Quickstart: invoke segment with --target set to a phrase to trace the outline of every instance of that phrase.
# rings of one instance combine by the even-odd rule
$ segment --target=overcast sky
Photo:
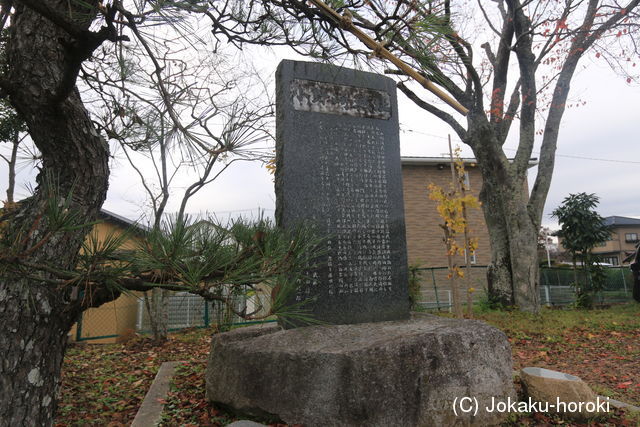
[[[600,198],[599,213],[603,216],[615,215],[640,217],[640,149],[637,141],[640,130],[640,87],[626,84],[623,78],[615,75],[609,70],[588,62],[583,62],[589,67],[575,78],[572,85],[571,99],[588,101],[586,105],[566,110],[560,133],[555,171],[545,210],[543,225],[558,226],[549,214],[570,193],[585,192],[597,194]],[[261,208],[269,216],[273,215],[275,200],[272,178],[262,164],[255,162],[241,162],[232,164],[217,180],[201,191],[190,203],[188,210],[193,213],[214,213],[221,218],[242,215],[255,215]],[[447,135],[451,132],[455,143],[456,138],[446,125],[415,106],[398,91],[401,155],[406,156],[441,156],[447,153]],[[145,197],[140,184],[123,159],[113,161],[109,192],[104,208],[132,219],[140,218]],[[296,58],[286,50],[269,53],[262,51],[251,55],[260,64],[262,76],[273,76],[280,58]],[[33,173],[27,168],[19,172],[17,193],[19,199],[27,194],[28,183],[32,181]],[[7,182],[6,163],[0,164],[0,199],[4,199]],[[508,143],[505,150],[508,156],[515,154],[515,143]],[[177,188],[172,207],[176,210],[181,190]],[[531,185],[535,176],[536,168],[531,169],[529,179]],[[463,155],[471,156],[470,150],[464,146]]]

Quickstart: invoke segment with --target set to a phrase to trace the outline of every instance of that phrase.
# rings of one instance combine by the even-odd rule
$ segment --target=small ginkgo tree
[[[468,189],[465,180],[466,172],[464,168],[464,162],[460,156],[461,149],[457,147],[451,153],[452,167],[452,180],[448,190],[432,183],[428,186],[429,198],[437,202],[437,210],[440,216],[444,221],[440,226],[443,230],[449,271],[448,276],[450,283],[454,315],[459,318],[463,317],[461,298],[457,279],[466,277],[467,299],[467,313],[470,317],[472,313],[472,294],[474,290],[469,281],[469,277],[455,262],[456,255],[465,256],[467,274],[470,267],[470,257],[476,251],[478,243],[476,238],[470,237],[467,215],[467,209],[480,208],[480,202],[475,196],[467,193]]]

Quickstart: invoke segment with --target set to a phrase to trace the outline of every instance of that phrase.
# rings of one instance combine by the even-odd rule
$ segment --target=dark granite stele
[[[344,324],[409,319],[408,276],[399,138],[399,127],[395,82],[385,76],[324,64],[284,60],[277,69],[276,223],[285,229],[292,228],[302,223],[313,224],[323,236],[327,236],[325,254],[318,261],[318,267],[308,272],[308,278],[291,301],[313,300],[307,307],[316,320],[330,324]]]

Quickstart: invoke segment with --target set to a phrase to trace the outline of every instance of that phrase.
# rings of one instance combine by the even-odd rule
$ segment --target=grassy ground
[[[588,310],[575,310],[545,309],[539,317],[518,312],[496,312],[480,313],[478,317],[506,332],[512,347],[514,370],[527,366],[537,366],[557,370],[578,376],[590,384],[597,393],[640,406],[640,304],[626,304],[604,309]]]
[[[204,398],[204,383],[203,374],[212,330],[195,330],[172,336],[169,342],[159,347],[141,338],[119,345],[77,345],[70,349],[65,359],[61,397],[57,425],[62,426],[90,423],[115,427],[130,423],[160,364],[169,360],[183,360],[189,362],[180,366],[166,405],[163,425],[212,426],[224,425],[234,420],[233,416],[220,409],[208,406]],[[515,369],[527,366],[537,366],[566,372],[583,378],[597,393],[640,406],[640,304],[628,304],[600,310],[544,310],[539,317],[517,312],[492,312],[476,313],[477,317],[503,330],[511,342]],[[537,414],[530,416],[510,419],[510,425],[575,425],[556,418]],[[640,418],[617,412],[607,419],[592,425],[640,425]]]

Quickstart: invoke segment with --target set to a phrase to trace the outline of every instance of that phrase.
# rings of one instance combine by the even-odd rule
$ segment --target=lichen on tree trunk
[[[144,296],[145,308],[149,318],[149,322],[154,341],[159,342],[163,342],[167,340],[168,336],[169,297],[169,291],[158,288],[151,289],[151,296],[146,291]]]
[[[480,198],[489,234],[491,253],[491,261],[487,270],[488,291],[490,302],[506,307],[515,306],[524,311],[535,312],[539,311],[537,252],[537,232],[539,225],[529,211],[529,197],[526,185],[526,169],[519,170],[513,162],[506,158],[497,141],[495,130],[490,128],[484,116],[476,120],[481,124],[476,124],[481,130],[471,134],[475,139],[471,141],[482,175],[483,181]]]
[[[64,200],[69,210],[74,211],[78,224],[87,224],[94,220],[106,196],[108,184],[108,145],[97,133],[77,90],[61,91],[68,79],[74,60],[74,40],[64,31],[40,14],[20,3],[16,3],[6,46],[7,62],[11,64],[3,78],[11,103],[26,122],[34,143],[42,154],[42,167],[37,179],[38,184],[32,196],[20,202],[3,226],[3,238],[13,243],[11,250],[20,262],[49,266],[61,270],[72,270],[76,264],[79,250],[89,227],[78,228],[50,234],[47,206],[53,200]],[[81,311],[92,304],[91,297],[105,301],[118,295],[94,289],[82,300],[71,287],[53,284],[51,272],[26,270],[20,276],[3,268],[0,272],[0,341],[3,353],[0,376],[0,424],[49,426],[53,423],[55,403],[67,333]],[[74,11],[83,17],[81,25],[88,27],[97,12],[85,6],[96,2],[69,3],[59,0],[47,1],[47,6],[73,16]]]
[[[488,227],[492,254],[491,261],[487,271],[487,278],[489,295],[491,302],[505,306],[517,305],[523,311],[537,312],[539,308],[538,295],[538,277],[537,244],[536,235],[538,227],[531,219],[526,208],[526,202],[522,200],[527,191],[522,187],[517,186],[508,194],[498,195],[497,193],[504,190],[492,188],[491,184],[486,184],[481,193],[481,198],[483,205],[483,210]]]
[[[60,311],[59,297],[46,287],[26,280],[17,279],[13,282],[7,278],[0,278],[0,322],[3,326],[0,336],[0,346],[3,352],[0,368],[0,389],[2,393],[0,400],[0,425],[15,426],[41,425],[46,426],[52,424],[56,405],[56,396],[59,388],[61,367],[66,345],[66,336],[73,321],[72,313]]]

